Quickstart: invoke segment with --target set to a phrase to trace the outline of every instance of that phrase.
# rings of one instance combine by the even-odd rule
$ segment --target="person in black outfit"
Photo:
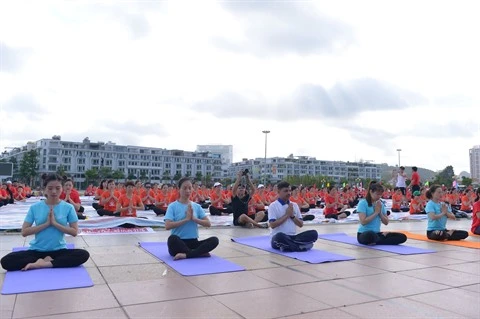
[[[255,227],[262,228],[268,228],[268,224],[261,224],[261,222],[267,221],[267,215],[262,211],[256,212],[256,207],[252,200],[253,195],[255,191],[255,187],[251,181],[248,174],[245,175],[245,179],[249,187],[249,193],[247,193],[244,185],[241,185],[241,180],[243,175],[243,171],[237,172],[237,178],[233,187],[231,207],[233,211],[233,222],[235,226],[241,226],[251,228]]]

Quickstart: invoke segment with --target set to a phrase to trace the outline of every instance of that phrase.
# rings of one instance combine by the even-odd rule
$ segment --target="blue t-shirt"
[[[59,230],[52,225],[35,234],[35,238],[30,243],[30,250],[45,251],[53,251],[61,249],[66,249],[66,243],[64,239],[64,233]],[[64,226],[69,226],[70,223],[78,222],[78,217],[72,204],[62,201],[53,207],[55,219],[60,224]],[[45,203],[45,200],[32,205],[26,215],[25,222],[38,226],[46,222],[50,211],[50,206]]]
[[[194,239],[199,237],[198,230],[198,225],[193,221],[188,221],[188,222],[178,227],[171,230],[171,235],[176,235],[182,239]],[[176,222],[185,219],[188,204],[183,204],[178,201],[175,201],[168,206],[166,214],[164,220],[170,220]],[[193,214],[194,218],[203,219],[206,215],[204,211],[200,205],[194,202],[190,202],[192,206]]]
[[[380,233],[381,220],[380,215],[377,215],[374,219],[367,224],[365,225],[360,224],[358,228],[358,232],[361,233],[368,231],[372,231],[376,233]],[[368,217],[373,214],[374,214],[375,209],[374,205],[370,206],[369,207],[366,199],[361,199],[363,200],[360,200],[357,206],[357,213],[365,213],[367,218]],[[382,214],[386,215],[386,209],[384,204],[382,201]]]
[[[427,231],[438,230],[445,230],[446,228],[447,216],[443,216],[439,219],[435,220],[430,219],[429,213],[433,213],[437,215],[441,214],[441,203],[437,203],[432,200],[430,200],[427,204],[425,208],[425,212],[427,213],[428,218]],[[448,207],[448,211],[451,212],[451,209],[449,205]]]

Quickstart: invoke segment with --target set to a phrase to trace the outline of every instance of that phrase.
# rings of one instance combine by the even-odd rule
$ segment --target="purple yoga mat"
[[[430,253],[434,253],[434,250],[425,249],[402,245],[363,245],[358,243],[357,238],[348,235],[344,233],[335,233],[331,234],[320,234],[319,237],[321,239],[349,244],[361,247],[384,251],[404,255],[421,254]]]
[[[279,250],[273,249],[271,246],[271,238],[268,236],[257,236],[255,237],[232,238],[231,240],[237,243],[252,247],[295,259],[303,261],[314,264],[329,262],[339,261],[354,260],[354,258],[342,255],[315,249],[311,249],[307,251],[303,252],[283,252]]]
[[[163,242],[139,242],[140,246],[154,256],[164,262],[169,266],[184,276],[190,276],[239,271],[245,271],[244,267],[238,265],[214,255],[210,257],[191,258],[191,259],[174,260],[172,256],[168,253],[167,243]]]
[[[2,288],[1,294],[16,294],[32,292],[67,289],[73,288],[90,287],[94,285],[87,271],[82,265],[78,267],[70,268],[59,268],[37,269],[25,271],[8,271],[6,272]],[[27,250],[29,247],[17,247],[12,250],[17,251]],[[68,248],[73,248],[73,244],[68,244]]]

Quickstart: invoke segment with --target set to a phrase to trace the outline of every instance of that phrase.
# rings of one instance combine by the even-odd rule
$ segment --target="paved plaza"
[[[406,245],[434,249],[436,253],[405,256],[323,240],[316,242],[315,248],[352,257],[356,260],[318,264],[310,264],[230,242],[232,237],[267,235],[269,230],[226,227],[220,228],[200,229],[200,239],[214,235],[221,239],[215,254],[245,267],[247,271],[188,277],[182,276],[137,246],[139,241],[166,241],[169,233],[163,229],[151,234],[95,235],[67,237],[67,241],[90,252],[91,258],[85,265],[95,285],[89,288],[74,289],[0,296],[0,318],[203,318],[464,318],[480,318],[480,250],[413,240],[408,240]],[[27,245],[31,238],[24,238],[19,234],[0,234],[0,256],[6,255],[13,247]],[[356,235],[358,224],[334,224],[304,227],[304,229],[316,229],[320,233],[346,232],[351,235]],[[426,221],[391,222],[384,230],[400,229],[424,234]],[[469,230],[470,220],[449,221],[449,227]],[[0,270],[0,283],[4,282],[5,270]],[[480,237],[469,237],[469,241],[480,241]]]

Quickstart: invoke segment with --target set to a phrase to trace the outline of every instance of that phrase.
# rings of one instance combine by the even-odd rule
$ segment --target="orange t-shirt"
[[[470,210],[470,206],[468,203],[466,206],[466,203],[470,201],[469,197],[467,195],[463,195],[465,196],[462,196],[461,201],[461,206],[460,210],[464,211],[466,210]]]
[[[400,210],[401,207],[401,203],[403,199],[403,196],[400,194],[393,194],[392,199],[392,209],[396,209]]]
[[[142,203],[145,205],[152,205],[155,198],[155,195],[153,190],[151,188],[148,193],[150,196],[150,198],[146,199],[145,202]],[[146,197],[147,195],[147,191],[146,189],[142,191],[140,197],[142,199]]]
[[[162,193],[164,192],[159,192],[155,198],[156,202],[161,203],[163,203],[159,206],[158,207],[164,210],[166,210],[168,206],[171,202],[170,201],[170,197],[168,193],[166,194]]]
[[[104,209],[111,212],[115,212],[116,210],[117,202],[120,197],[120,194],[116,191],[114,191],[114,197],[118,198],[116,199],[112,198],[107,202],[104,201],[110,197],[110,192],[108,191],[104,191],[102,194],[101,199],[102,204],[103,202]]]
[[[336,214],[337,212],[337,205],[330,207],[325,207],[323,211],[324,215],[332,214]],[[325,199],[325,203],[326,205],[335,204],[337,199],[329,194],[326,194]]]
[[[413,198],[410,204],[410,211],[409,209],[410,214],[418,213],[421,211],[419,210],[414,208],[414,206],[416,206],[420,204],[421,202],[421,200],[417,199]]]
[[[120,196],[119,203],[121,207],[121,208],[125,208],[129,206],[131,202],[134,207],[139,206],[140,206],[142,202],[139,196],[132,194],[132,198],[129,198],[125,195]],[[135,208],[133,208],[129,211],[122,211],[120,215],[122,217],[137,217]]]
[[[480,211],[480,201],[478,201],[473,204],[473,206],[472,223],[471,232],[474,232],[477,227],[480,226],[480,218],[477,218],[477,213],[479,213]]]
[[[101,198],[103,194],[105,191],[105,189],[103,189],[97,188],[95,192],[95,196],[99,198]]]
[[[217,193],[213,192],[211,195],[210,201],[213,203],[214,202],[218,200],[214,207],[221,208],[225,207],[224,206],[224,200],[223,202],[224,197],[222,193],[219,196]]]

